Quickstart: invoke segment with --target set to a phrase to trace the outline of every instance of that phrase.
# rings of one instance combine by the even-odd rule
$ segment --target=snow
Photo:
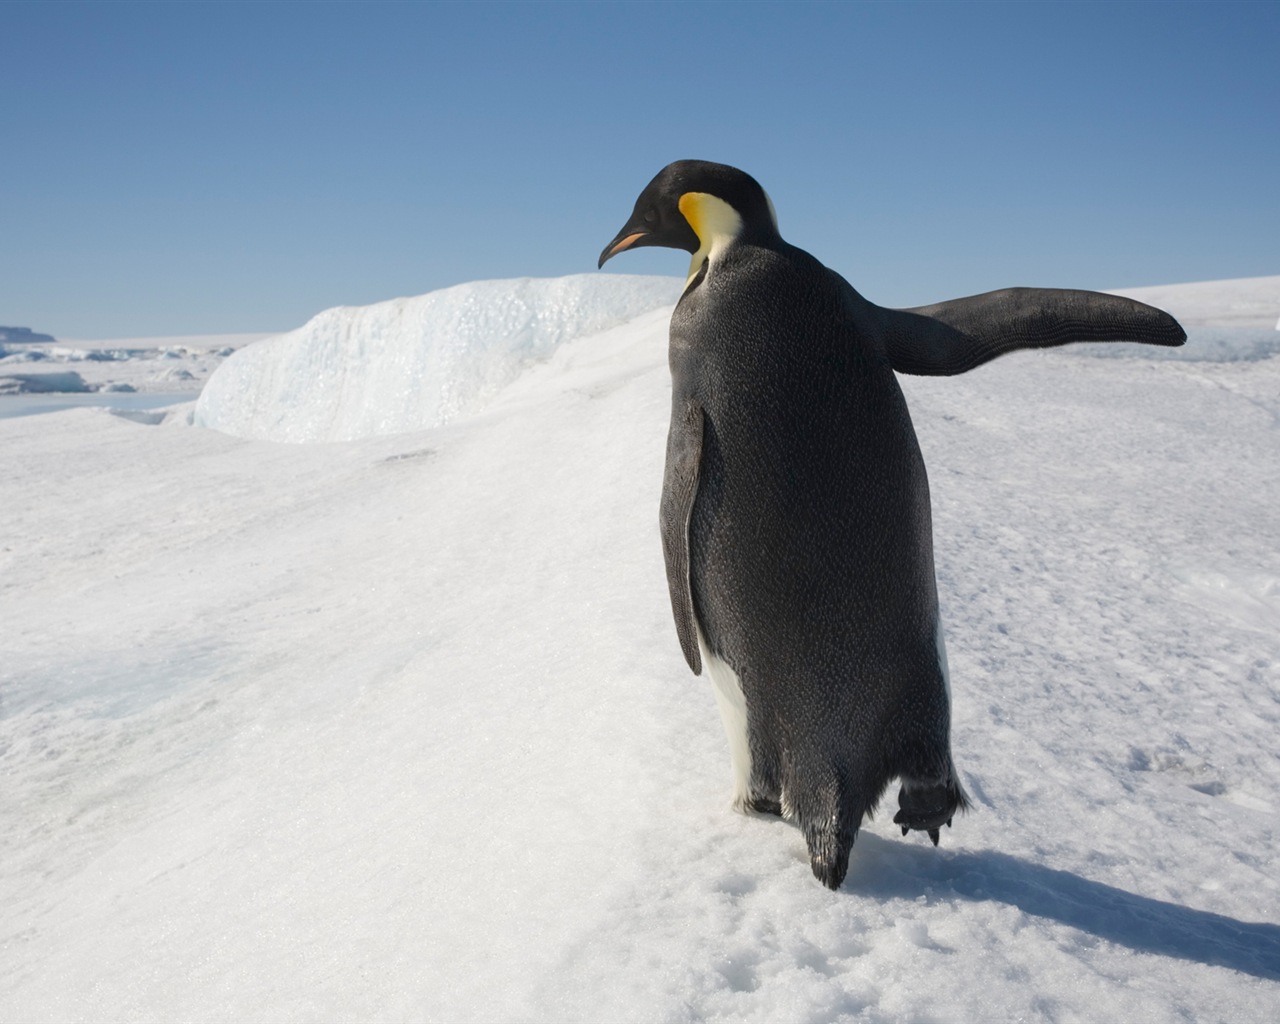
[[[339,307],[325,311],[297,330],[243,349],[219,367],[199,398],[196,423],[239,436],[290,442],[336,441],[436,427],[476,409],[530,365],[570,339],[620,324],[652,309],[673,304],[679,296],[680,282],[670,278],[584,274],[561,278],[474,282],[364,307]]]
[[[669,397],[665,309],[658,307],[610,328],[501,352],[506,386],[459,358],[452,379],[482,384],[444,425],[338,443],[284,445],[191,427],[191,403],[135,421],[98,408],[0,420],[6,534],[0,546],[0,776],[0,1019],[1044,1020],[1271,1021],[1280,1016],[1280,755],[1280,444],[1280,358],[1161,361],[1060,350],[1012,355],[956,379],[902,378],[931,475],[940,588],[955,705],[954,756],[975,806],[934,848],[879,816],[861,831],[843,890],[831,894],[811,877],[802,837],[790,824],[731,812],[729,756],[708,680],[688,674],[670,619],[656,519]]]

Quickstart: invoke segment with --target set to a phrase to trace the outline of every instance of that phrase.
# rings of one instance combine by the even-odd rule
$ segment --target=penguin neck
[[[725,248],[741,236],[743,229],[743,220],[736,210],[725,201],[707,193],[689,192],[682,195],[678,202],[679,209],[693,229],[701,245],[692,255],[686,288],[695,280],[705,265],[716,260]]]
[[[764,208],[755,210],[747,220],[729,202],[707,193],[688,192],[682,195],[678,202],[679,209],[694,231],[699,241],[699,248],[693,253],[685,286],[686,291],[700,281],[727,249],[736,242],[774,248],[783,244],[778,232],[776,215],[768,195],[763,193]]]

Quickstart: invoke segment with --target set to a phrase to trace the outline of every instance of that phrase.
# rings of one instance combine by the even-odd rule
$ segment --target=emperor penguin
[[[688,279],[670,322],[671,417],[659,519],[671,603],[682,654],[695,675],[707,668],[728,737],[736,808],[791,818],[804,834],[814,876],[833,890],[842,884],[858,829],[893,780],[901,780],[895,824],[938,840],[940,827],[969,805],[950,750],[950,687],[934,571],[929,491],[923,460],[896,374],[957,375],[1009,351],[1107,339],[1179,346],[1186,334],[1169,314],[1130,299],[1083,291],[1013,288],[907,310],[878,307],[806,252],[782,240],[772,202],[754,178],[728,165],[688,160],[669,164],[641,192],[631,217],[601,254],[599,265],[621,252],[643,246],[668,246],[692,253]]]

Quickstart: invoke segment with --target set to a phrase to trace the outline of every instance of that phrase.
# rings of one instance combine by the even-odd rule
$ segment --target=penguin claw
[[[940,829],[944,824],[951,828],[954,810],[964,807],[963,797],[951,783],[929,786],[921,786],[908,789],[905,785],[899,792],[900,809],[892,820],[903,829],[904,836],[909,830],[926,831],[934,845],[938,845]]]

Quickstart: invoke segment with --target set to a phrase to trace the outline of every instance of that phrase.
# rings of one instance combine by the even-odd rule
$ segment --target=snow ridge
[[[661,277],[585,274],[558,278],[479,281],[363,307],[339,307],[323,311],[299,329],[244,348],[227,359],[211,377],[197,404],[195,423],[237,436],[288,442],[339,441],[431,428],[478,409],[484,400],[515,379],[526,365],[545,358],[565,341],[602,331],[677,300],[679,280]]]

